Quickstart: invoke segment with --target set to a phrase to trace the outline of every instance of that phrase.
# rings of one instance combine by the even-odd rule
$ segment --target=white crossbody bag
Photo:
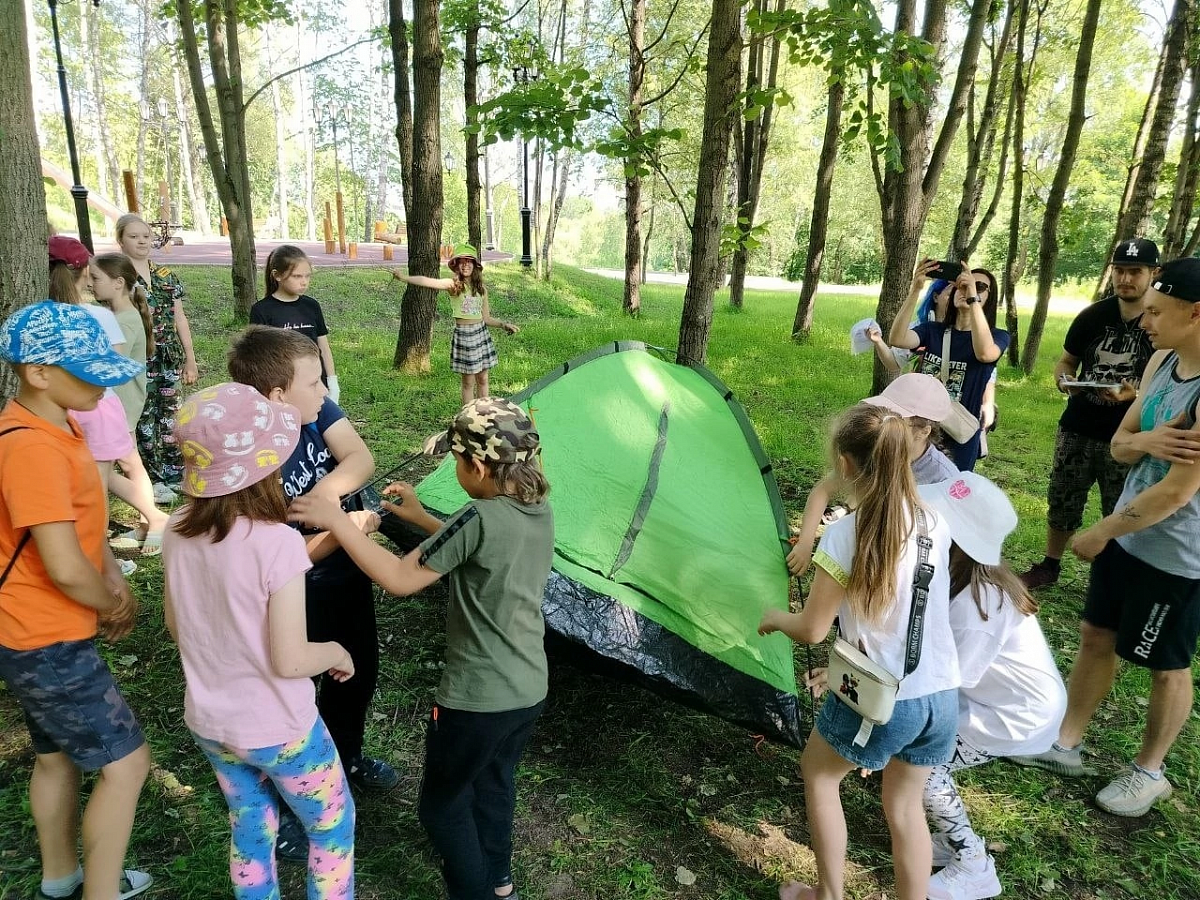
[[[897,677],[873,661],[863,652],[839,635],[831,651],[828,664],[828,684],[835,697],[859,714],[863,721],[853,743],[861,747],[867,743],[874,725],[885,725],[891,718],[902,678]],[[932,543],[928,535],[924,510],[917,506],[915,513],[917,531],[918,561],[914,571],[910,616],[906,644],[904,677],[916,669],[920,659],[924,616],[934,568],[929,560]]]
[[[971,440],[981,427],[981,422],[960,401],[952,400],[950,415],[939,424],[944,433],[957,443],[963,444]],[[951,328],[947,327],[943,337],[940,377],[943,385],[947,385],[950,360]]]

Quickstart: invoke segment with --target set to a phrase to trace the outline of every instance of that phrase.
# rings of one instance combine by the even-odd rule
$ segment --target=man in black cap
[[[1149,671],[1151,684],[1142,743],[1128,770],[1099,792],[1096,804],[1112,814],[1134,817],[1144,815],[1156,801],[1169,797],[1173,788],[1165,776],[1165,758],[1191,713],[1193,702],[1192,663],[1200,636],[1200,431],[1197,421],[1200,398],[1200,259],[1186,257],[1163,264],[1145,295],[1143,325],[1156,350],[1146,368],[1142,389],[1115,433],[1110,447],[1113,456],[1131,466],[1115,511],[1073,538],[1071,550],[1092,564],[1081,626],[1081,643],[1069,679],[1068,706],[1054,746],[1044,753],[1014,760],[1074,777],[1090,773],[1081,753],[1085,732],[1098,706],[1111,691],[1120,660]]]
[[[1069,395],[1065,411],[1060,418],[1048,492],[1048,522],[1045,558],[1020,576],[1028,588],[1035,589],[1058,581],[1062,554],[1075,531],[1080,527],[1092,484],[1099,484],[1103,515],[1110,515],[1123,487],[1129,466],[1112,458],[1109,443],[1137,394],[1138,385],[1153,350],[1149,339],[1141,327],[1142,300],[1158,267],[1159,251],[1153,240],[1132,237],[1119,243],[1113,255],[1112,293],[1079,313],[1067,332],[1063,355],[1054,368],[1055,381],[1060,391]],[[1075,382],[1112,385],[1108,387],[1076,387]]]

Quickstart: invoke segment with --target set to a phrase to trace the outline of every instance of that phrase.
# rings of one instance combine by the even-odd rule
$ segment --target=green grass
[[[631,688],[555,666],[549,705],[520,771],[516,871],[527,898],[772,898],[780,877],[813,875],[795,750],[757,741],[742,730]],[[1104,778],[1074,781],[998,763],[959,777],[978,829],[993,844],[1006,896],[1086,899],[1138,895],[1170,900],[1200,897],[1200,729],[1194,714],[1168,760],[1177,795],[1142,820],[1124,821],[1102,814],[1090,801]],[[801,346],[788,341],[794,296],[749,291],[744,312],[733,312],[718,295],[708,362],[744,403],[775,466],[790,514],[798,516],[803,497],[823,468],[825,430],[830,415],[862,397],[870,387],[870,359],[848,356],[848,327],[873,311],[874,297],[821,295],[811,341]],[[152,744],[157,767],[143,795],[128,860],[157,877],[150,896],[183,900],[227,896],[225,809],[212,775],[182,726],[182,684],[177,656],[162,624],[160,566],[147,561],[133,578],[143,604],[138,630],[107,655]],[[361,898],[439,897],[439,880],[414,813],[422,750],[421,724],[439,676],[445,594],[436,587],[415,599],[380,601],[383,666],[367,744],[398,765],[403,784],[388,796],[360,798],[357,893]],[[408,376],[390,369],[398,323],[398,294],[384,275],[361,270],[322,269],[312,284],[330,323],[345,405],[383,468],[412,453],[458,407],[458,379],[447,367],[449,327],[444,308],[435,326],[432,375]],[[562,268],[549,285],[529,280],[513,265],[488,267],[494,312],[523,325],[517,336],[496,335],[501,361],[491,376],[494,393],[513,393],[562,360],[619,337],[674,346],[683,289],[649,284],[643,290],[643,314],[636,322],[620,315],[620,283]],[[1060,399],[1048,375],[1069,320],[1051,317],[1038,370],[1031,379],[1002,367],[998,400],[1002,425],[980,470],[1006,488],[1022,516],[1007,553],[1017,568],[1040,558],[1044,538],[1045,490]],[[30,896],[37,881],[37,855],[26,795],[31,752],[15,705],[0,693],[0,898]],[[848,781],[842,793],[851,832],[849,894],[856,898],[892,896],[888,841],[876,778]],[[231,333],[228,272],[215,268],[184,268],[191,317],[205,381],[223,380],[224,351]],[[1133,754],[1144,718],[1147,683],[1143,673],[1126,670],[1088,737],[1103,776],[1112,774]],[[1070,666],[1087,569],[1068,557],[1060,584],[1044,593],[1041,620],[1064,671]],[[285,896],[302,896],[302,869],[285,868]],[[690,887],[679,882],[680,866],[696,876]]]

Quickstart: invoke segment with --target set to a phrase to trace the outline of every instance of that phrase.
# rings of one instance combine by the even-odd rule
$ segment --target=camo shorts
[[[82,771],[94,771],[129,755],[145,743],[143,732],[132,711],[121,694],[104,660],[99,655],[93,640],[61,642],[33,650],[18,651],[0,647],[0,676],[22,708],[34,751],[39,754],[65,753]]]
[[[1093,484],[1099,484],[1103,516],[1112,513],[1123,489],[1129,466],[1115,460],[1111,455],[1110,442],[1087,437],[1060,428],[1057,430],[1053,463],[1048,492],[1048,524],[1053,529],[1066,532],[1076,531],[1081,527],[1090,489]]]

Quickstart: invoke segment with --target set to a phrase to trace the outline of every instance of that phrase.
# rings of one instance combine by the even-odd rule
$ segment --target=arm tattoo
[[[1120,517],[1130,520],[1138,520],[1142,517],[1141,513],[1136,510],[1133,504],[1129,504],[1118,513]]]

